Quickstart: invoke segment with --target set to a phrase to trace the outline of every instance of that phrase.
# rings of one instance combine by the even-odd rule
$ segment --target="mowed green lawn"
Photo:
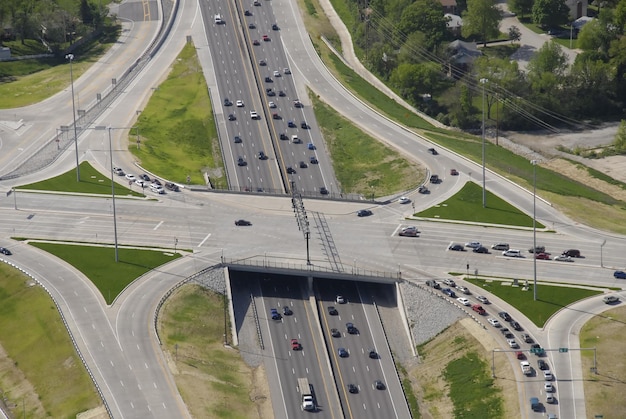
[[[157,267],[181,257],[180,254],[147,249],[138,249],[122,247],[118,249],[119,262],[115,262],[115,247],[86,246],[44,242],[31,242],[30,244],[56,256],[70,264],[80,271],[92,281],[100,291],[109,305],[127,285],[137,278]]]

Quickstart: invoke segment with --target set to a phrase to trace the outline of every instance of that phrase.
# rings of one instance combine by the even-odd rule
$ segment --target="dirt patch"
[[[2,401],[12,414],[16,417],[20,417],[24,415],[23,406],[28,406],[28,412],[24,412],[30,417],[46,417],[46,412],[33,386],[26,378],[20,369],[16,365],[15,361],[9,357],[4,349],[0,344],[0,392],[3,394]]]
[[[442,375],[446,365],[452,361],[460,358],[471,352],[478,353],[491,366],[491,350],[500,347],[494,337],[471,319],[463,319],[447,329],[424,346],[420,355],[420,363],[408,371],[414,391],[419,401],[421,415],[425,418],[446,418],[453,417],[453,406],[448,394],[448,384]],[[503,417],[512,418],[520,418],[519,405],[516,380],[508,358],[505,354],[499,354],[494,357],[496,378],[494,384],[501,392],[500,396],[503,400],[504,412]]]

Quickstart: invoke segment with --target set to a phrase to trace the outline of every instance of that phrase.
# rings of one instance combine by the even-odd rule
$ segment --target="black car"
[[[231,113],[231,114],[228,115],[228,119],[229,121],[233,121],[237,119],[236,118],[235,115]]]
[[[239,136],[235,136],[234,139],[234,143],[242,143],[242,138]]]
[[[152,182],[154,185],[161,186],[162,186],[162,184],[159,180],[155,178],[155,180],[154,178]]]
[[[238,163],[237,161],[238,166],[246,166],[247,164],[245,160],[241,157],[238,157]]]
[[[426,186],[422,185],[418,187],[418,192],[422,194],[428,194],[430,192],[429,190]]]
[[[330,315],[338,315],[338,313],[337,309],[333,306],[328,306],[327,308]]]
[[[258,156],[259,159],[262,160],[267,160],[268,158],[266,154],[265,155],[264,151],[259,151]]]
[[[308,166],[306,162],[302,161],[299,162],[299,167],[302,168],[307,168]]]
[[[488,248],[487,248],[483,246],[480,246],[473,249],[473,252],[478,253],[488,254],[489,252]]]
[[[341,337],[341,334],[339,330],[335,328],[333,328],[332,327],[331,332],[332,337]]]
[[[267,64],[266,60],[262,59],[260,60],[259,61],[259,65],[262,66],[266,66]]]
[[[510,323],[513,328],[517,331],[519,331],[523,330],[523,329],[520,324],[516,321],[511,321]]]
[[[149,176],[145,174],[141,174],[140,176],[139,174],[139,178],[147,182],[151,181]]]
[[[284,306],[283,309],[283,314],[286,315],[292,315],[293,313],[291,309],[287,306]]]
[[[533,249],[532,247],[527,250],[531,253],[546,253],[545,250],[545,246],[537,246]]]
[[[374,359],[378,359],[378,355],[376,351],[374,349],[370,349],[368,354],[369,358]]]
[[[289,120],[288,123],[288,127],[291,128],[297,128],[296,124],[291,120]]]
[[[320,187],[320,194],[324,195],[328,195],[329,193],[329,192],[326,187]]]
[[[273,81],[271,77],[267,76],[266,76],[264,80],[266,81],[264,82],[272,83]]]
[[[244,13],[245,16],[252,16],[252,14],[249,10],[245,10]]]
[[[275,23],[273,24],[272,25],[272,30],[276,30],[275,31],[279,30],[279,28],[277,24]]]
[[[171,182],[168,182],[164,184],[165,188],[171,191],[173,191],[177,192],[180,190],[178,186],[178,185],[175,184]]]
[[[353,394],[358,393],[358,387],[356,385],[352,384],[348,384],[347,387],[348,387],[348,391]]]
[[[380,380],[376,380],[374,383],[375,388],[379,390],[384,390],[386,388],[384,383]]]
[[[457,251],[464,251],[464,246],[460,244],[451,244],[448,248],[448,250]]]
[[[274,93],[273,89],[269,88],[265,90],[267,91],[266,92],[267,96],[272,97],[276,96],[275,95],[275,91]]]
[[[362,210],[357,211],[357,216],[359,217],[363,217],[370,216],[374,213],[370,210],[366,209],[362,209]]]
[[[358,332],[357,328],[352,324],[354,323],[346,323],[346,328],[348,333],[351,334],[357,334]]]
[[[506,321],[508,321],[507,322],[512,320],[511,316],[506,312],[504,311],[500,312],[498,314],[499,318],[500,317]]]
[[[549,368],[547,362],[541,359],[540,358],[537,362],[538,366],[540,370],[548,370]]]
[[[437,184],[441,181],[438,175],[436,174],[434,174],[430,176],[430,183]]]
[[[501,331],[505,338],[509,339],[514,338],[514,336],[511,331],[507,328],[502,328]]]
[[[433,155],[437,155],[438,153],[435,148],[430,148],[429,147],[428,152]]]
[[[0,253],[6,255],[12,255],[12,253],[9,249],[2,247],[0,247]]]
[[[295,174],[296,172],[296,171],[293,167],[289,166],[286,170],[288,174]]]
[[[316,157],[315,156],[311,156],[310,159],[309,158],[311,164],[318,164],[318,161]]]
[[[309,129],[309,127],[306,121],[302,121],[300,125],[302,129]]]
[[[232,106],[233,103],[227,98],[225,98],[224,101],[224,106]]]
[[[236,226],[251,226],[252,224],[252,223],[248,221],[243,219],[238,219],[240,220],[236,220],[235,223]]]
[[[282,97],[286,96],[286,93],[283,91],[281,89],[278,93],[278,96]]]
[[[279,140],[287,141],[289,139],[287,135],[285,133],[281,133],[279,137],[281,139]]]
[[[251,22],[251,23],[248,24],[248,28],[251,29],[255,29],[256,27],[256,25],[255,24]]]

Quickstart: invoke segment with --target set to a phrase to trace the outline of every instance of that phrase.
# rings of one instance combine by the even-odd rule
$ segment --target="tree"
[[[557,43],[553,41],[548,41],[542,46],[531,59],[528,65],[529,75],[534,76],[540,75],[543,73],[550,73],[559,76],[563,76],[567,67],[568,57],[563,51],[561,46]]]
[[[521,38],[521,32],[517,26],[514,25],[509,28],[508,35],[509,39],[513,42],[515,41],[519,41]]]
[[[620,154],[626,154],[626,120],[621,120],[621,122],[615,137],[613,144],[616,152]]]
[[[501,19],[501,13],[492,0],[468,0],[468,8],[462,15],[463,19],[462,34],[465,38],[474,35],[478,36],[486,47],[486,39],[498,36],[499,32],[499,26]]]
[[[426,37],[428,49],[432,51],[436,49],[442,42],[446,33],[446,21],[443,11],[443,7],[439,0],[417,0],[403,11],[399,24],[399,29],[407,35],[418,31],[424,33]]]
[[[511,11],[512,11],[519,15],[522,19],[528,14],[532,13],[533,0],[510,0],[508,3]]]
[[[565,0],[535,0],[532,10],[532,18],[533,22],[544,27],[556,27],[566,23],[569,21],[569,15],[570,11],[569,7],[565,4]]]

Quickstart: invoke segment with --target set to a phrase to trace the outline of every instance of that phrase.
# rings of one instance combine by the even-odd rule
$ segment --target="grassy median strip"
[[[39,418],[43,417],[60,418],[76,417],[79,413],[98,407],[101,403],[94,386],[74,348],[58,313],[48,294],[40,287],[32,286],[31,280],[22,273],[2,263],[0,267],[0,333],[0,342],[7,357],[0,356],[0,385],[4,399],[12,408],[13,417]]]
[[[126,248],[122,247],[118,249],[119,262],[115,262],[115,251],[113,247],[89,246],[43,242],[31,242],[30,244],[48,252],[58,257],[76,268],[92,281],[100,291],[107,303],[111,303],[127,285],[137,278],[157,267],[181,257],[178,253],[166,253],[162,251],[144,249]]]
[[[111,196],[111,182],[110,175],[104,175],[96,170],[89,162],[84,162],[80,164],[80,182],[77,181],[76,170],[73,169],[58,176],[30,184],[18,186],[19,189],[48,191],[52,191],[72,193],[97,194]],[[116,197],[131,196],[140,197],[145,196],[141,193],[137,192],[115,183],[115,191]],[[141,190],[141,187],[134,185],[136,189]]]
[[[131,133],[129,136],[130,150],[145,169],[175,183],[185,183],[188,175],[192,184],[205,184],[203,173],[208,173],[215,186],[226,187],[226,180],[220,145],[207,85],[193,43],[187,43],[176,59],[166,80],[157,87],[137,121],[141,138],[141,144],[139,148],[135,145],[136,140]]]
[[[525,280],[518,280],[518,286],[513,286],[513,280],[491,279],[491,280],[467,277],[466,280],[480,287],[504,300],[521,312],[538,327],[543,328],[547,320],[558,311],[575,302],[596,295],[603,293],[596,289],[590,289],[575,287],[550,285],[539,283],[537,287],[537,301],[534,301],[533,282],[529,281],[527,290],[524,289]],[[556,263],[568,263],[566,262],[553,262]]]

